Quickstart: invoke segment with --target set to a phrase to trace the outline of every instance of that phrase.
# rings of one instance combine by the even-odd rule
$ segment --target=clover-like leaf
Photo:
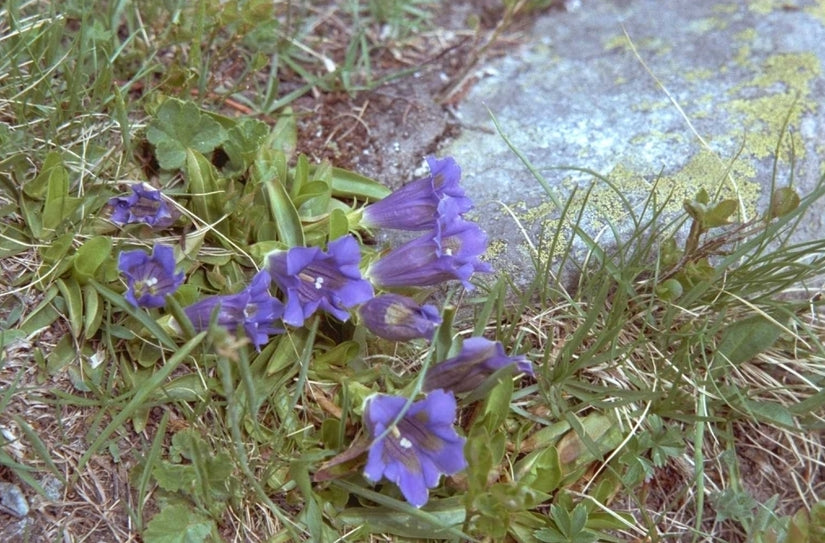
[[[254,119],[247,118],[240,121],[228,131],[228,136],[223,148],[230,160],[230,165],[232,169],[237,171],[244,170],[252,164],[257,153],[269,133],[269,127],[264,123]]]
[[[216,529],[214,521],[182,505],[165,506],[148,524],[146,530],[143,534],[143,538],[146,543],[198,543],[206,541]]]
[[[156,157],[160,166],[165,169],[179,169],[185,164],[187,150],[191,149],[203,153],[207,153],[213,150],[226,140],[227,136],[226,130],[215,120],[206,114],[191,102],[183,102],[173,99],[167,99],[158,110],[156,117],[151,123],[147,131],[147,139],[156,147]]]

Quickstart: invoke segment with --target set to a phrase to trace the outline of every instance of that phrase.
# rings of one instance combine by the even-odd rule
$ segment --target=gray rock
[[[22,518],[28,515],[29,511],[28,503],[20,488],[16,485],[5,482],[0,482],[0,513],[5,513],[18,518]]]
[[[641,215],[645,201],[653,191],[671,215],[681,210],[683,201],[703,187],[711,194],[739,198],[742,216],[751,218],[765,209],[776,156],[779,186],[788,184],[793,164],[793,184],[802,195],[810,191],[822,175],[821,157],[825,154],[825,117],[819,103],[825,92],[821,70],[825,52],[825,8],[821,2],[736,1],[725,3],[709,0],[666,2],[655,0],[593,1],[571,11],[551,13],[537,20],[526,43],[508,56],[483,67],[485,75],[456,111],[464,126],[492,127],[491,111],[515,146],[535,165],[562,202],[573,196],[575,210],[588,198],[581,226],[604,244],[614,243],[608,225],[618,225],[619,236],[628,235],[630,209]],[[477,205],[476,217],[491,235],[494,265],[525,279],[531,274],[530,246],[546,242],[558,229],[565,240],[573,237],[569,225],[559,225],[559,211],[535,179],[498,134],[468,128],[440,153],[454,156],[463,167],[465,188]],[[825,229],[821,208],[802,225],[802,237],[809,239],[821,237]],[[587,172],[567,168],[586,168],[609,180],[611,185]]]

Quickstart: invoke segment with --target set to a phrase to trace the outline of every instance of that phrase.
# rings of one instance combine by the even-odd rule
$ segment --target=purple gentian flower
[[[373,286],[362,278],[359,267],[360,261],[360,246],[354,237],[350,235],[335,240],[329,243],[327,253],[316,247],[294,247],[286,251],[277,251],[270,253],[267,259],[270,275],[287,297],[283,320],[290,325],[299,326],[319,308],[328,312],[340,320],[345,321],[349,318],[348,308],[362,303],[373,297]]]
[[[113,197],[107,203],[114,208],[111,218],[112,221],[120,225],[136,223],[145,223],[154,228],[164,228],[169,226],[175,221],[175,217],[164,199],[160,191],[142,183],[132,185],[132,194],[126,197]]]
[[[454,159],[450,157],[440,160],[430,156],[425,159],[430,169],[430,176],[413,181],[379,201],[364,208],[361,223],[367,227],[379,227],[406,230],[429,230],[434,228],[436,219],[440,217],[450,220],[472,208],[472,203],[459,185],[461,171]]]
[[[370,299],[358,309],[366,327],[376,335],[383,338],[395,341],[405,341],[420,338],[432,339],[435,326],[441,322],[438,309],[431,305],[420,305],[413,299],[396,294],[384,294]]]
[[[378,287],[397,287],[430,286],[458,278],[469,289],[474,288],[468,279],[475,272],[491,272],[489,264],[481,262],[478,258],[487,248],[487,236],[477,224],[458,218],[452,220],[438,220],[436,230],[412,240],[394,249],[369,267],[367,274]]]
[[[464,341],[460,352],[456,357],[449,359],[429,368],[425,376],[423,386],[424,391],[439,389],[449,390],[457,394],[470,392],[483,383],[485,379],[501,368],[512,365],[515,372],[533,376],[534,372],[531,362],[523,355],[508,357],[505,353],[501,343],[492,341],[482,337],[473,337]]]
[[[436,486],[442,474],[452,475],[466,468],[467,464],[463,454],[464,439],[457,434],[453,426],[456,418],[456,401],[452,394],[441,390],[432,391],[425,399],[413,403],[398,423],[383,438],[378,439],[401,412],[408,400],[404,397],[378,394],[368,398],[364,412],[364,420],[370,436],[374,440],[369,449],[364,474],[370,481],[377,482],[384,477],[397,485],[407,501],[417,508],[422,506],[428,501],[428,489]]]
[[[137,250],[119,253],[118,269],[126,276],[128,283],[128,289],[125,297],[133,305],[141,307],[161,307],[165,305],[165,296],[174,293],[182,283],[184,276],[182,272],[175,275],[175,261],[173,248],[165,245],[154,245],[151,256],[143,250]]]
[[[283,304],[269,294],[270,276],[265,269],[255,275],[248,287],[236,294],[210,296],[185,308],[184,311],[196,330],[201,331],[208,328],[213,310],[218,305],[217,324],[227,329],[233,334],[241,325],[246,335],[258,350],[269,341],[269,336],[283,332],[283,329],[275,327],[274,323],[283,316]]]

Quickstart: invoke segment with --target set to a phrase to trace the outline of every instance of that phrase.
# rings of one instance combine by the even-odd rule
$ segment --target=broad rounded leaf
[[[776,218],[781,217],[795,210],[800,205],[800,198],[794,189],[787,187],[783,187],[774,191],[771,198],[769,213],[769,218]]]

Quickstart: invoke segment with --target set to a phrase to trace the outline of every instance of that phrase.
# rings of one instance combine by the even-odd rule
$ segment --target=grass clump
[[[319,311],[290,326],[286,313],[260,321],[261,299],[249,283],[279,253],[297,248],[333,252],[337,239],[357,238],[362,273],[387,252],[363,225],[363,206],[386,198],[390,191],[368,178],[301,155],[292,103],[305,92],[366,89],[397,73],[381,65],[383,39],[401,47],[429,18],[427,2],[355,2],[323,8],[286,2],[166,3],[70,4],[60,10],[16,1],[3,8],[0,174],[0,288],[0,477],[22,488],[36,512],[1,529],[5,537],[34,540],[86,536],[97,540],[190,541],[482,540],[539,542],[639,540],[814,541],[825,525],[820,497],[823,351],[818,297],[804,288],[822,274],[824,241],[793,242],[792,232],[825,190],[825,184],[801,198],[789,187],[778,188],[762,217],[738,225],[736,203],[699,192],[676,220],[664,217],[655,193],[639,213],[626,202],[633,233],[608,250],[581,228],[583,210],[548,193],[559,209],[559,230],[535,242],[535,281],[524,289],[501,277],[479,282],[472,292],[452,284],[440,299],[425,288],[400,289],[417,303],[439,300],[440,323],[430,341],[395,342],[376,338],[348,301],[346,320]],[[407,482],[367,481],[363,475],[371,451],[381,439],[425,456],[398,428],[409,428],[428,387],[427,368],[456,361],[478,385],[455,395],[455,441],[462,440],[466,468],[440,479],[421,508],[410,504]],[[156,275],[126,280],[120,255],[158,245],[172,247],[176,273],[186,276],[161,307],[136,307],[125,298],[129,289],[153,289]],[[141,218],[168,210],[159,224],[118,220],[116,202],[138,187],[161,190],[148,209],[133,210]],[[515,376],[512,364],[485,369],[465,351],[476,335],[501,345],[504,358],[532,369]],[[368,399],[379,393],[406,401],[382,434],[370,435]],[[191,304],[218,295],[225,304],[196,315]],[[232,327],[222,310],[247,295]],[[339,277],[315,274],[313,286],[320,288]]]

